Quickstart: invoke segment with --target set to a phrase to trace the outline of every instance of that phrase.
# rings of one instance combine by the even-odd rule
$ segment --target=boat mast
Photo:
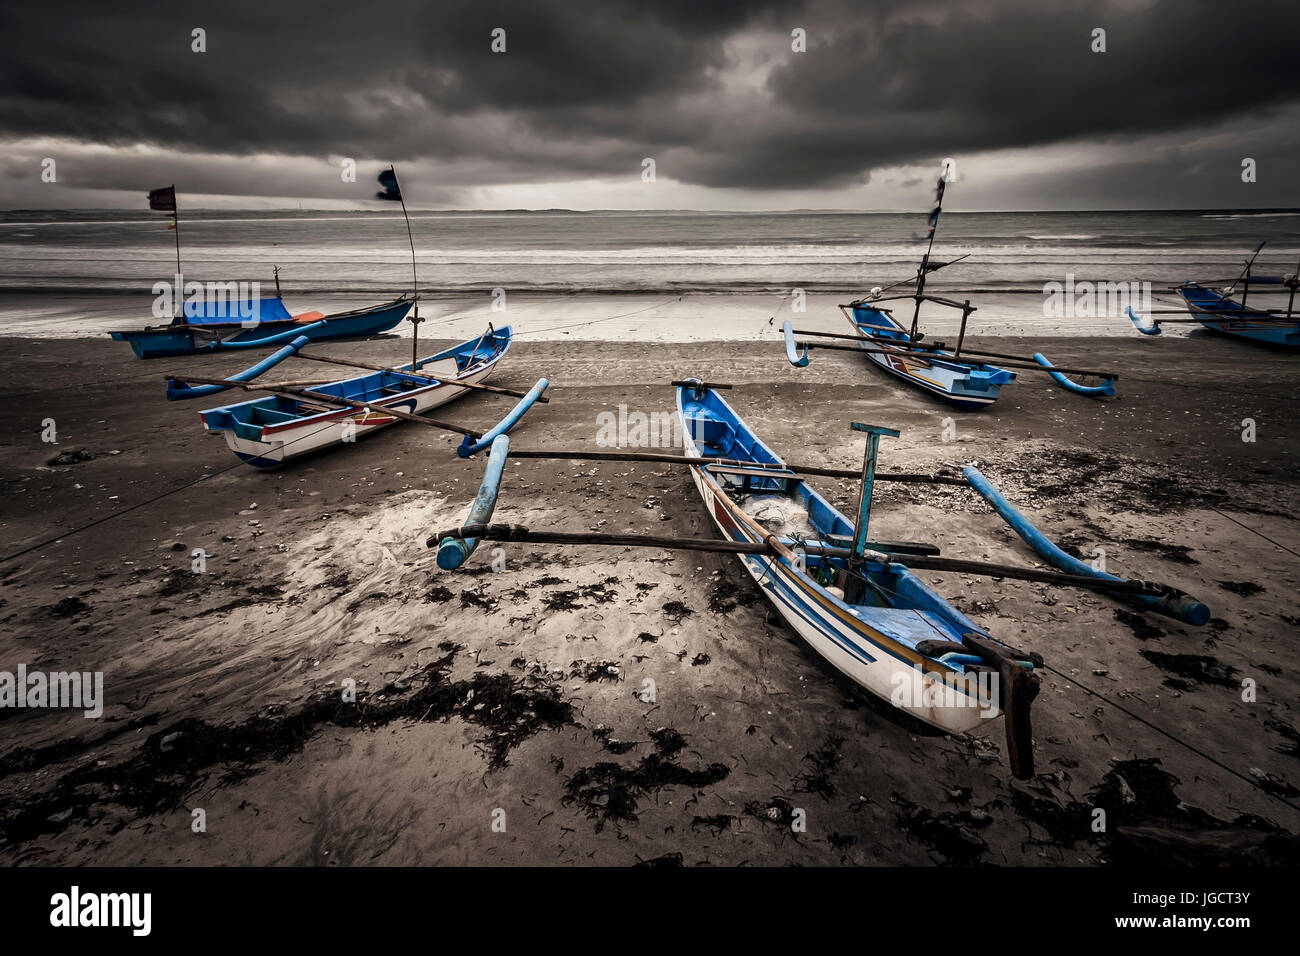
[[[175,233],[176,256],[177,266],[177,276],[183,275],[181,264],[179,237],[178,203],[175,197],[175,186],[173,183],[171,187],[173,198],[173,229]],[[178,295],[182,293],[178,289]]]
[[[1290,291],[1286,316],[1288,321],[1292,318],[1294,301],[1296,296],[1297,286],[1300,286],[1300,260],[1297,264],[1296,272],[1290,276],[1285,278],[1284,282],[1288,287]]]
[[[1244,279],[1245,280],[1242,294],[1241,305],[1245,306],[1249,286],[1250,274],[1254,262],[1266,244],[1267,240],[1260,242],[1256,249],[1250,258],[1245,262],[1243,271],[1232,283],[1227,290],[1227,294],[1229,297],[1236,285]]]
[[[947,165],[945,165],[940,175],[936,189],[936,204],[930,215],[929,243],[917,272],[916,289],[914,294],[915,304],[910,336],[912,342],[917,340],[920,307],[923,300],[927,274],[929,270],[929,263],[946,184]]]
[[[407,230],[412,259],[414,314],[408,318],[413,327],[412,359],[411,370],[417,372],[418,354],[418,324],[423,321],[419,314],[418,282],[417,263],[409,217],[394,166],[391,163],[388,171],[392,179],[391,186],[381,172],[379,179],[386,191],[378,196],[382,199],[397,199],[401,205]]]

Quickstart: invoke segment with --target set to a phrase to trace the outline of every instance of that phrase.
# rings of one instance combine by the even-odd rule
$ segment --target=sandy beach
[[[103,671],[106,701],[101,719],[54,710],[0,710],[0,856],[19,864],[887,864],[1104,865],[1159,862],[1297,862],[1300,669],[1289,659],[1300,625],[1300,477],[1294,397],[1300,358],[1195,334],[1160,339],[991,335],[971,343],[1120,372],[1116,399],[1088,401],[1028,372],[987,412],[956,413],[880,376],[855,355],[821,352],[806,370],[789,367],[775,338],[780,319],[760,341],[646,343],[634,335],[521,337],[493,384],[525,389],[544,374],[553,388],[512,436],[518,448],[594,446],[601,411],[670,411],[673,379],[692,374],[735,385],[728,399],[769,444],[792,459],[856,468],[862,458],[851,420],[901,429],[882,449],[884,470],[927,471],[975,462],[1051,537],[1089,560],[1102,548],[1111,572],[1175,585],[1209,604],[1213,619],[1200,629],[1142,612],[1098,594],[961,574],[922,573],[933,588],[1003,641],[1041,654],[1048,664],[1033,714],[1039,776],[1018,783],[1007,768],[1001,720],[968,737],[924,736],[867,701],[785,627],[732,556],[647,550],[505,545],[501,572],[482,551],[460,573],[439,572],[425,537],[464,518],[484,464],[455,457],[452,437],[409,423],[273,472],[249,469],[202,429],[195,410],[221,402],[166,403],[165,374],[225,375],[246,364],[227,355],[141,362],[108,338],[4,338],[0,475],[0,669]],[[538,527],[711,536],[714,532],[685,471],[667,466],[522,460],[509,464],[497,518]],[[947,556],[1033,565],[1035,558],[975,494],[958,488],[880,483],[872,526],[880,537],[936,543]],[[478,395],[442,409],[442,416],[478,428],[496,422],[511,400]],[[326,353],[385,363],[408,359],[409,339],[322,345]],[[849,509],[852,483],[827,479],[817,483]],[[637,696],[647,677],[658,687],[654,704]],[[41,442],[45,420],[56,423],[58,444]],[[207,553],[205,572],[190,571],[194,549]],[[469,334],[487,313],[445,331]]]

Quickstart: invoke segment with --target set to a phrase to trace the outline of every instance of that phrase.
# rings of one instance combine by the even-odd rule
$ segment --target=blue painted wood
[[[884,371],[930,394],[948,401],[965,410],[985,408],[998,398],[1002,386],[1015,380],[1016,372],[993,365],[961,359],[944,350],[922,350],[907,331],[888,312],[858,301],[843,308],[852,327],[859,335],[870,336],[875,340],[864,339],[860,344],[865,348],[888,347],[891,342],[898,342],[899,350],[890,352],[864,352],[867,358]]]
[[[510,441],[508,434],[501,434],[493,440],[487,466],[482,483],[464,525],[487,525],[492,517],[498,497],[504,467],[507,461]],[[437,564],[441,569],[452,570],[460,567],[474,551],[479,543],[479,539],[446,537],[440,542],[437,554]]]
[[[314,387],[311,391],[366,403],[377,417],[388,407],[418,415],[467,392],[454,386],[460,377],[479,382],[504,358],[514,338],[510,325],[468,339],[420,360],[414,367],[409,363],[390,370],[380,370]],[[342,422],[358,418],[356,409],[322,409],[317,402],[281,394],[199,411],[207,432],[224,432],[228,445],[240,459],[258,467],[276,467],[293,458],[343,442]],[[356,438],[398,421],[390,418],[385,424],[357,429]]]
[[[893,429],[854,422],[851,425],[852,430],[862,432],[867,434],[857,519],[853,536],[852,551],[855,558],[861,560],[865,554],[868,537],[868,530],[874,483],[874,478],[878,457],[879,441],[882,436],[899,437],[900,431]]]
[[[791,365],[797,367],[806,367],[809,363],[809,350],[805,347],[801,353],[798,352],[793,335],[792,323],[788,320],[783,323],[783,331],[787,358]]]
[[[266,321],[247,328],[238,322],[205,324],[205,327],[229,337],[215,345],[208,336],[180,326],[109,332],[112,340],[128,342],[137,356],[144,359],[190,354],[217,349],[263,347],[290,340],[298,334],[308,334],[312,341],[318,341],[375,335],[389,330],[400,323],[410,309],[413,300],[409,297],[403,297],[388,303],[328,316],[318,322],[308,324],[291,321]]]
[[[1188,306],[1190,314],[1209,330],[1262,344],[1290,348],[1300,347],[1300,318],[1290,321],[1255,310],[1217,292],[1194,283],[1186,283],[1177,290]],[[1251,276],[1250,282],[1254,285],[1257,280]]]
[[[1114,379],[1107,379],[1099,386],[1084,386],[1074,382],[1062,373],[1054,369],[1051,362],[1041,353],[1035,352],[1032,357],[1039,365],[1048,370],[1050,376],[1062,387],[1074,393],[1087,396],[1102,396],[1109,397],[1115,395]]]
[[[225,377],[234,381],[245,382],[250,381],[295,354],[310,341],[308,335],[300,335],[291,342],[270,356],[242,371]],[[167,383],[167,400],[171,401],[188,399],[207,396],[228,390],[229,386],[214,385],[188,386],[180,379],[169,379]]]
[[[211,350],[227,350],[236,349],[259,348],[291,340],[298,335],[305,335],[310,340],[312,332],[323,331],[329,322],[326,318],[313,323],[302,325],[295,329],[291,329],[259,339],[244,340],[213,341],[206,347]]]
[[[963,473],[971,487],[985,499],[1003,519],[1031,548],[1055,567],[1066,572],[1094,577],[1105,580],[1122,580],[1116,576],[1098,571],[1089,564],[1075,558],[1062,550],[1043,534],[1003,497],[987,478],[973,466],[967,466]],[[1134,599],[1163,614],[1196,626],[1204,625],[1211,615],[1206,605],[1186,595],[1171,597],[1159,597],[1140,595]]]
[[[505,435],[521,420],[523,416],[549,386],[549,381],[543,377],[535,385],[511,410],[500,422],[476,441],[469,436],[465,436],[456,452],[461,458],[466,458],[492,445],[497,437]]]
[[[1137,331],[1145,335],[1152,336],[1157,336],[1163,334],[1158,322],[1146,321],[1144,322],[1130,305],[1127,310],[1128,316]]]

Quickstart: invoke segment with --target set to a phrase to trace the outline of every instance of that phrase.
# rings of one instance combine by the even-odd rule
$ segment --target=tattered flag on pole
[[[378,181],[384,189],[376,194],[376,198],[383,200],[402,201],[403,199],[394,168],[389,168],[379,172]]]
[[[176,194],[174,185],[168,187],[151,190],[148,194],[149,206],[151,210],[171,212],[176,213]]]
[[[944,176],[942,173],[937,183],[935,200],[936,204],[930,213],[928,219],[929,229],[928,238],[933,238],[941,210],[942,201],[946,183]]]

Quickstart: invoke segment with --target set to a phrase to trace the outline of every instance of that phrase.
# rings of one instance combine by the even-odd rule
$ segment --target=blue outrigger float
[[[1073,393],[1091,397],[1113,397],[1117,373],[1057,367],[1040,353],[1025,357],[964,347],[968,319],[977,309],[969,302],[926,293],[927,275],[967,257],[963,256],[946,262],[931,261],[934,238],[947,180],[941,175],[936,190],[936,205],[930,214],[929,245],[914,277],[885,287],[915,284],[914,292],[882,297],[883,288],[874,289],[868,296],[840,306],[853,332],[848,335],[794,329],[788,320],[783,326],[787,359],[794,367],[808,366],[810,348],[861,351],[882,370],[931,395],[969,411],[986,407],[998,399],[1002,386],[1017,379],[1016,369],[1047,372],[1058,385]],[[950,350],[944,342],[927,343],[918,326],[920,309],[923,301],[962,311],[961,325],[956,347]],[[910,331],[881,303],[903,299],[915,301]],[[794,340],[795,335],[853,341],[854,346]],[[1093,376],[1101,380],[1097,385],[1080,384],[1067,377],[1067,373]],[[987,359],[1002,360],[996,365],[987,363]]]
[[[718,393],[729,386],[688,379],[677,383],[677,408],[685,437],[685,454],[567,450],[511,450],[508,435],[494,439],[480,490],[463,525],[428,537],[443,570],[459,569],[483,540],[642,547],[735,553],[773,606],[819,655],[865,690],[942,732],[967,732],[1005,713],[1009,757],[1017,777],[1033,776],[1029,705],[1036,694],[1042,658],[999,641],[915,577],[914,568],[1051,582],[1096,590],[1196,626],[1210,619],[1206,606],[1171,587],[1107,575],[1061,551],[1008,503],[976,468],[967,468],[962,476],[883,473],[876,470],[880,438],[899,434],[891,429],[854,423],[853,430],[867,436],[861,471],[788,464],[762,442]],[[516,525],[491,523],[508,457],[651,462],[685,465],[723,539],[540,531]],[[872,494],[875,481],[933,482],[965,486],[977,491],[1040,556],[1063,572],[942,558],[933,545],[876,541],[868,537]],[[844,516],[806,481],[810,475],[859,478],[861,487],[856,521]]]
[[[1128,315],[1135,328],[1144,335],[1154,336],[1162,334],[1162,323],[1196,323],[1213,332],[1258,344],[1284,348],[1300,348],[1300,318],[1294,310],[1296,292],[1300,285],[1300,264],[1293,275],[1252,276],[1252,268],[1265,243],[1261,242],[1245,265],[1243,271],[1224,288],[1216,290],[1206,281],[1187,281],[1171,290],[1183,299],[1186,309],[1152,310],[1152,314],[1188,314],[1191,318],[1175,319],[1143,319],[1129,306]],[[1252,283],[1257,286],[1279,286],[1289,291],[1287,310],[1248,308],[1247,301]],[[1241,284],[1241,299],[1237,302],[1232,296],[1237,284]]]
[[[401,421],[413,421],[461,434],[464,438],[457,451],[463,458],[489,447],[494,438],[511,430],[535,402],[547,402],[548,379],[542,378],[526,393],[484,384],[507,353],[513,338],[511,327],[489,328],[481,335],[409,364],[391,367],[304,353],[308,340],[302,335],[256,365],[222,380],[186,375],[168,377],[167,400],[185,400],[213,395],[231,389],[268,392],[269,396],[198,412],[208,433],[223,434],[230,449],[246,464],[271,469],[295,458],[355,440]],[[423,413],[476,390],[514,396],[521,400],[497,425],[483,432],[428,417]],[[281,362],[291,357],[370,370],[366,374],[343,380],[318,383],[314,381],[258,382],[258,377]]]

